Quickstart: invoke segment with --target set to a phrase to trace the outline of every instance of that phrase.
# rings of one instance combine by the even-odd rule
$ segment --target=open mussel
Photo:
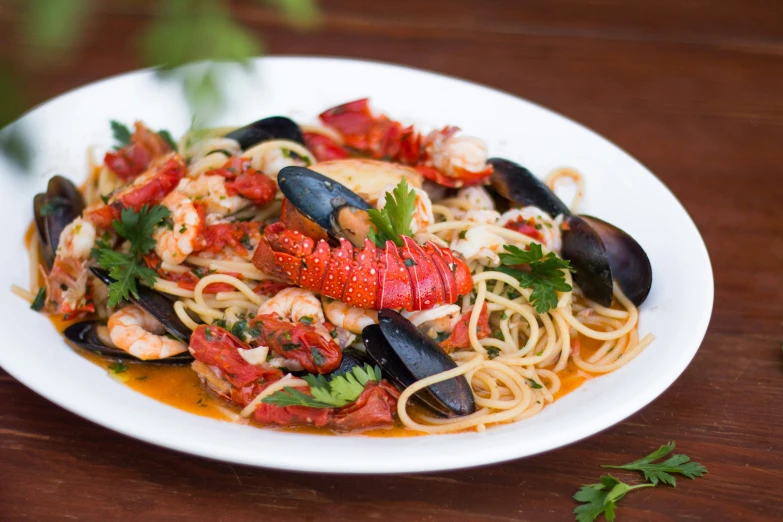
[[[224,137],[236,140],[244,151],[245,150],[259,143],[275,139],[283,139],[303,144],[304,142],[302,131],[294,121],[288,118],[281,116],[275,116],[262,119],[228,133]]]
[[[370,205],[359,196],[343,185],[310,169],[296,166],[289,166],[280,170],[277,181],[281,191],[288,201],[293,205],[293,209],[288,208],[286,212],[298,212],[330,236],[336,238],[344,237],[357,247],[362,247],[370,225],[367,213]],[[283,219],[292,219],[289,215]]]
[[[570,261],[574,269],[574,280],[586,296],[604,306],[611,305],[613,293],[613,280],[617,283],[627,297],[637,306],[641,305],[649,294],[652,282],[652,268],[648,257],[639,243],[621,229],[595,217],[571,214],[567,206],[540,180],[527,169],[513,162],[500,158],[489,159],[494,171],[490,180],[493,188],[503,197],[522,206],[535,206],[552,216],[563,215],[565,224],[562,236],[562,257]]]
[[[75,219],[80,216],[85,207],[84,199],[78,188],[69,180],[62,176],[56,175],[49,180],[46,192],[37,194],[34,198],[33,206],[36,229],[40,240],[42,253],[47,267],[51,268],[55,258],[60,236],[64,228]]]
[[[425,335],[415,326],[401,315],[393,310],[385,309],[378,313],[379,324],[365,327],[362,333],[362,339],[368,354],[379,366],[384,376],[401,390],[424,378],[456,368],[456,364],[443,349]],[[471,388],[463,375],[431,385],[413,395],[419,402],[438,414],[445,416],[463,416],[475,412],[475,403]]]
[[[179,340],[188,343],[191,335],[191,331],[179,318],[174,310],[173,301],[163,294],[143,285],[137,285],[138,299],[130,294],[130,301],[138,306],[147,312],[163,325],[170,334]],[[108,285],[114,282],[107,271],[93,266],[91,270],[99,279]]]
[[[123,350],[110,346],[110,339],[107,327],[102,321],[83,321],[69,326],[64,332],[65,337],[72,343],[82,348],[97,354],[113,358],[123,359],[137,361],[141,361],[140,359]],[[148,363],[163,364],[188,364],[194,359],[188,351],[168,358],[143,361]]]

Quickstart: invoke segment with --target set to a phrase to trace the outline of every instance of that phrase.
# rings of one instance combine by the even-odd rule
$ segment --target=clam
[[[627,297],[637,306],[641,305],[649,294],[652,282],[652,268],[648,257],[639,243],[621,229],[595,217],[571,214],[567,206],[540,180],[527,169],[513,162],[500,158],[493,158],[488,161],[495,168],[490,180],[495,191],[505,198],[522,206],[534,206],[553,216],[564,215],[564,224],[562,238],[562,257],[570,261],[574,269],[574,280],[586,296],[604,306],[611,305],[613,292],[613,280],[617,283]]]
[[[365,327],[362,333],[362,339],[368,354],[380,367],[383,375],[399,389],[403,390],[415,382],[427,377],[456,368],[456,363],[445,351],[400,314],[392,310],[385,309],[378,312],[379,324]],[[466,378],[461,375],[456,377],[434,384],[416,393],[414,397],[419,403],[442,416],[463,416],[475,412],[475,402],[471,388]]]

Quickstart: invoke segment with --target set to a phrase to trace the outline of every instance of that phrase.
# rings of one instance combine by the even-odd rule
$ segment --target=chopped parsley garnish
[[[171,213],[166,207],[159,205],[149,208],[145,204],[138,213],[131,208],[122,209],[121,220],[113,220],[113,227],[119,235],[130,242],[130,249],[128,253],[123,253],[112,250],[108,244],[101,240],[96,242],[97,248],[93,248],[91,255],[97,259],[99,265],[109,271],[109,275],[116,281],[109,285],[109,295],[108,306],[115,306],[124,299],[128,299],[131,294],[138,299],[137,279],[141,280],[149,286],[153,286],[157,278],[156,272],[143,264],[142,257],[154,248],[155,240],[151,237],[155,227]]]
[[[350,371],[342,375],[338,375],[328,379],[322,375],[315,375],[309,374],[302,377],[307,383],[310,388],[311,396],[291,387],[287,387],[264,398],[262,402],[276,405],[281,407],[290,406],[304,406],[318,408],[340,408],[357,400],[370,381],[380,382],[382,377],[380,368],[376,366],[365,365],[364,368],[357,366]]]
[[[407,181],[404,177],[392,192],[385,195],[385,205],[382,210],[373,209],[367,210],[372,223],[377,229],[370,229],[368,236],[379,248],[385,247],[386,241],[391,240],[398,246],[404,246],[401,236],[413,237],[413,233],[410,227],[415,209],[416,194],[413,189],[408,189]]]
[[[39,214],[43,216],[56,215],[60,213],[60,211],[71,205],[69,201],[62,197],[58,196],[49,196],[38,210]]]
[[[458,234],[458,238],[463,240],[466,239],[467,230],[463,230]]]
[[[490,346],[486,348],[486,349],[488,356],[489,359],[493,359],[500,355],[501,354],[501,350],[497,347]]]
[[[43,308],[45,304],[46,292],[46,286],[39,289],[37,294],[30,307],[33,311],[39,311]]]
[[[301,322],[307,325],[311,325],[312,324],[314,320],[313,317],[309,316],[304,316],[299,318],[299,322]]]
[[[114,373],[115,374],[126,372],[128,369],[127,365],[122,361],[120,360],[118,361],[113,363],[108,366],[108,369]]]
[[[530,388],[535,389],[539,389],[543,388],[543,386],[534,380],[532,379],[526,378],[526,380]]]
[[[247,321],[241,320],[235,322],[231,328],[231,333],[236,337],[241,340],[245,340],[245,334],[248,325]]]
[[[496,269],[517,279],[522,287],[533,289],[530,299],[530,304],[534,306],[539,314],[545,313],[557,306],[558,299],[556,291],[567,292],[573,288],[565,282],[564,269],[570,269],[570,263],[551,252],[544,256],[540,243],[531,242],[527,251],[511,245],[504,245],[505,252],[499,254],[502,265]],[[526,271],[515,267],[519,265],[529,265],[531,271]]]

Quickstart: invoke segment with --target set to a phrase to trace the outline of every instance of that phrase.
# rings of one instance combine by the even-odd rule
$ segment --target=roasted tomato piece
[[[342,359],[342,352],[339,346],[333,339],[327,339],[311,325],[300,322],[295,323],[280,319],[272,314],[264,314],[255,317],[250,323],[261,330],[260,343],[267,346],[277,354],[288,359],[296,360],[307,372],[322,374],[329,373],[338,367]]]
[[[148,129],[140,122],[136,122],[130,144],[114,152],[107,152],[104,158],[105,165],[120,178],[124,180],[130,180],[143,173],[155,159],[171,151],[169,144],[159,134]]]
[[[470,309],[460,318],[450,336],[440,343],[441,347],[448,352],[454,349],[470,348],[469,329],[469,324],[472,313],[472,309]],[[477,335],[478,339],[483,339],[489,336],[491,332],[488,322],[488,310],[485,302],[479,315],[477,326]]]

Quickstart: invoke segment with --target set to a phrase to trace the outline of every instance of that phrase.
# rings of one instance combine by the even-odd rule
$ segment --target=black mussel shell
[[[347,206],[365,211],[370,208],[369,204],[359,196],[343,185],[321,174],[307,168],[295,166],[288,166],[280,170],[277,179],[278,186],[285,197],[304,215],[335,238],[339,232],[336,228],[335,212]]]
[[[585,220],[577,216],[570,216],[567,221],[569,230],[563,230],[561,257],[569,260],[574,271],[573,279],[586,296],[604,306],[611,306],[613,291],[612,271],[605,245],[598,234]]]
[[[384,375],[399,389],[403,389],[419,380],[457,367],[456,363],[432,340],[427,337],[414,325],[395,311],[384,309],[379,312],[379,324],[366,327],[362,333],[362,339],[369,355],[380,367]],[[475,412],[475,401],[469,384],[464,376],[458,377],[434,384],[416,394],[416,398],[438,414],[449,416],[463,416]]]
[[[606,222],[594,217],[582,215],[567,217],[568,229],[563,231],[562,242],[562,257],[569,260],[575,271],[574,280],[586,296],[604,306],[610,306],[612,300],[614,279],[626,296],[637,306],[643,303],[650,291],[652,283],[652,270],[650,261],[642,247],[629,235],[620,229]]]
[[[568,207],[557,197],[551,189],[527,169],[511,161],[500,158],[492,158],[487,161],[493,166],[493,173],[490,178],[491,186],[503,197],[522,206],[535,206],[554,217],[561,214],[566,215],[570,214]]]
[[[302,131],[294,121],[288,118],[280,116],[275,116],[262,119],[226,134],[225,137],[238,141],[242,149],[245,150],[259,143],[275,139],[283,139],[297,142],[303,145],[304,141]]]
[[[64,228],[82,214],[85,207],[83,197],[78,188],[67,178],[57,175],[49,180],[46,193],[37,194],[34,198],[33,206],[36,229],[40,239],[42,252],[47,266],[51,268],[55,258],[60,236]]]
[[[194,358],[187,352],[163,359],[146,360],[142,360],[120,349],[107,346],[101,341],[96,332],[96,328],[105,324],[99,321],[83,321],[69,326],[64,332],[65,337],[72,343],[82,348],[97,354],[112,358],[116,358],[155,364],[189,364]]]
[[[137,288],[139,298],[130,295],[130,301],[142,308],[162,324],[171,335],[188,344],[191,335],[191,331],[179,318],[174,309],[172,300],[163,294],[138,283]],[[98,278],[108,285],[116,281],[109,276],[107,271],[93,266],[91,270]]]
[[[652,269],[650,261],[644,249],[628,234],[617,227],[598,218],[581,214],[580,218],[589,225],[600,238],[603,243],[611,270],[611,275],[628,298],[637,306],[641,305],[647,297],[651,289],[652,281]],[[565,237],[563,241],[565,249]]]
[[[363,368],[367,365],[373,366],[375,361],[365,352],[355,348],[348,347],[342,350],[342,360],[340,365],[337,369],[333,371],[331,375],[341,375],[351,372],[356,366]]]

